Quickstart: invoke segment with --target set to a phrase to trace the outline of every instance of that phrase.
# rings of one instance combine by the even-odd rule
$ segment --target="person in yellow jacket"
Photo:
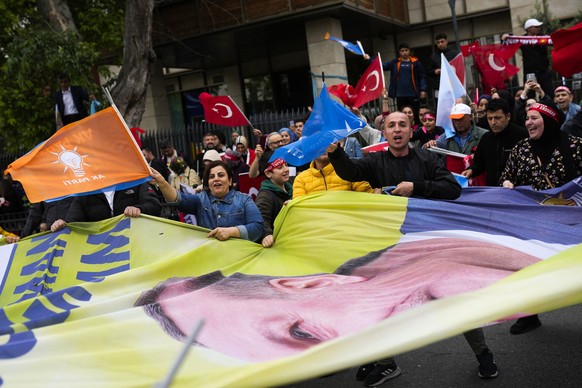
[[[295,178],[293,185],[293,199],[315,192],[324,191],[353,191],[373,193],[374,189],[370,186],[368,182],[363,181],[357,182],[350,182],[339,177],[336,173],[328,158],[327,151],[323,155],[315,159],[310,165],[309,169],[302,172]]]

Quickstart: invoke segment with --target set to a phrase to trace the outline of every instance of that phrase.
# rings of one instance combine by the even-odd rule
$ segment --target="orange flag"
[[[131,134],[114,109],[110,107],[84,119],[63,127],[47,140],[11,164],[5,172],[10,173],[13,179],[21,182],[30,201],[37,202],[74,195],[85,195],[106,190],[118,190],[137,185],[149,180],[149,167]]]

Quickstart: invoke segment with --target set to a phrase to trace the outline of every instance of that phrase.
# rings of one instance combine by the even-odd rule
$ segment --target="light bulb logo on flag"
[[[82,155],[77,152],[77,146],[74,147],[74,149],[70,150],[67,149],[60,144],[62,151],[58,153],[52,152],[51,153],[57,156],[57,160],[53,162],[53,164],[60,163],[65,167],[63,173],[64,173],[70,168],[76,177],[83,177],[86,173],[83,167],[85,165],[90,166],[89,164],[85,163],[84,158],[89,155]]]

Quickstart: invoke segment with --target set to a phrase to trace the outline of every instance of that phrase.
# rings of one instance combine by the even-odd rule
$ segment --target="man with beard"
[[[498,186],[500,176],[505,167],[507,160],[512,149],[518,141],[527,137],[528,133],[526,129],[511,122],[511,116],[509,104],[505,99],[494,99],[488,104],[486,114],[491,130],[483,135],[477,146],[472,165],[461,173],[468,178],[479,176],[482,172],[487,172],[487,186]]]

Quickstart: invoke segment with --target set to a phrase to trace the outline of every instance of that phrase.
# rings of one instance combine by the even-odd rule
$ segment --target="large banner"
[[[16,244],[0,246],[0,380],[5,387],[151,386],[164,379],[199,319],[205,322],[173,383],[175,387],[274,386],[315,377],[387,356],[400,354],[487,324],[582,302],[581,179],[559,190],[540,192],[494,188],[466,189],[458,201],[431,201],[353,192],[324,192],[292,200],[275,221],[275,245],[269,249],[237,238],[223,242],[206,238],[206,229],[148,216],[132,219],[120,217],[97,223],[77,223],[59,232],[34,235]]]

